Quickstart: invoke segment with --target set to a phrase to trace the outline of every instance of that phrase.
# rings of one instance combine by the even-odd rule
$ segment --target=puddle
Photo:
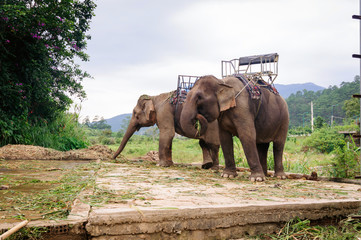
[[[38,206],[34,207],[36,203],[44,201],[42,198],[52,189],[56,188],[61,184],[61,180],[65,175],[70,173],[74,169],[80,170],[79,174],[89,171],[91,173],[91,169],[83,169],[82,165],[86,165],[93,161],[84,161],[78,160],[74,161],[68,160],[8,160],[4,161],[0,161],[0,184],[9,187],[8,189],[0,190],[0,223],[7,223],[16,222],[23,219],[42,219],[44,214],[39,212]],[[57,200],[49,196],[49,201],[53,202]],[[52,209],[46,209],[51,212],[56,210]],[[61,207],[58,210],[63,211]],[[34,199],[31,201],[28,199]]]
[[[22,192],[26,193],[29,192],[37,192],[53,188],[57,186],[57,184],[47,184],[39,183],[36,183],[32,184],[25,184],[20,186],[12,187],[10,190]]]

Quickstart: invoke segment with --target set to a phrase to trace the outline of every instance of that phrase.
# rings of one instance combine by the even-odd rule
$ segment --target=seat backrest
[[[243,57],[239,58],[239,66],[247,65],[252,64],[270,63],[277,62],[278,60],[278,54],[276,53],[272,53],[270,54],[258,55]]]

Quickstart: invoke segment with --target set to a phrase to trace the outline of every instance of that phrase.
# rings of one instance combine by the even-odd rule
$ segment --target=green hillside
[[[325,124],[331,125],[331,121],[335,125],[340,125],[347,121],[353,121],[359,117],[359,113],[360,107],[357,99],[352,98],[352,94],[360,94],[360,79],[357,75],[352,82],[342,82],[340,86],[331,86],[328,88],[318,92],[303,90],[291,95],[285,100],[287,101],[290,115],[290,129],[301,127],[302,128],[310,128],[311,124],[311,102],[313,102],[313,111],[314,121],[318,122],[322,122]]]

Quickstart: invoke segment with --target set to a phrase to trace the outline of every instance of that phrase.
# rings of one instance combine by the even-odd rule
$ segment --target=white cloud
[[[354,14],[358,14],[358,2],[349,0],[277,0],[207,1],[203,0],[191,1],[155,1],[151,4],[147,1],[108,1],[99,1],[91,32],[92,38],[88,48],[92,62],[83,64],[84,68],[94,76],[94,80],[88,80],[83,83],[89,99],[83,104],[82,115],[111,117],[123,113],[130,113],[141,94],[153,95],[174,90],[176,86],[178,74],[197,75],[212,74],[220,78],[221,70],[221,60],[228,60],[243,56],[276,52],[280,55],[278,84],[311,82],[326,87],[339,84],[344,81],[352,81],[354,76],[359,73],[359,61],[350,57],[354,53],[359,52],[359,22],[350,18]]]

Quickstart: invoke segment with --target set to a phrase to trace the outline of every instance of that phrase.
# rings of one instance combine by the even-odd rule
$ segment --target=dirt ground
[[[52,207],[46,213],[37,210],[34,212],[31,207],[22,206],[25,200],[30,204],[45,196],[47,192],[60,186],[75,177],[82,176],[73,182],[82,181],[88,177],[88,182],[83,183],[89,185],[93,192],[79,200],[90,204],[95,211],[99,206],[106,206],[110,208],[121,205],[132,206],[139,208],[179,208],[191,206],[228,205],[258,203],[274,204],[282,202],[318,202],[326,200],[336,201],[361,200],[361,186],[357,184],[344,184],[327,181],[310,181],[303,177],[297,179],[290,177],[286,180],[280,180],[272,177],[261,183],[253,183],[248,180],[249,172],[245,169],[239,172],[239,176],[234,179],[223,179],[220,172],[209,170],[204,170],[194,166],[178,165],[168,168],[161,168],[155,165],[159,159],[158,152],[152,151],[136,160],[132,161],[121,158],[111,162],[112,150],[104,146],[93,146],[87,149],[62,152],[41,147],[22,145],[8,145],[0,148],[0,186],[5,186],[0,191],[0,223],[12,221],[19,221],[24,218],[43,218],[46,214],[58,211],[62,208]],[[48,201],[58,201],[51,194]],[[74,196],[74,200],[80,192],[74,191]],[[19,199],[24,201],[19,203]],[[71,202],[67,203],[70,207]],[[64,176],[68,176],[65,180]]]
[[[7,160],[99,160],[97,159],[104,160],[112,157],[112,150],[105,146],[99,145],[95,145],[90,147],[86,149],[74,150],[63,152],[52,149],[37,146],[27,145],[7,145],[0,148],[0,159]]]

